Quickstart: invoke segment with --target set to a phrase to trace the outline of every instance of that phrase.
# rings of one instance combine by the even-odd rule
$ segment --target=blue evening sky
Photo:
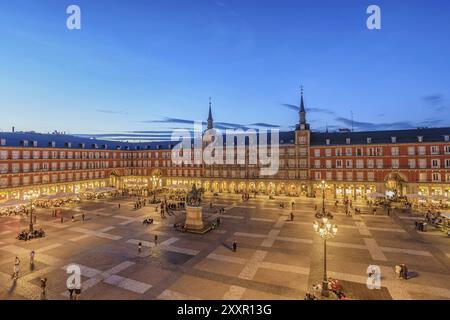
[[[48,132],[55,130],[81,134],[129,134],[133,131],[147,131],[150,138],[155,130],[188,127],[191,120],[207,120],[208,96],[212,97],[214,120],[222,126],[278,125],[285,129],[298,123],[298,115],[292,105],[298,106],[300,84],[305,87],[305,100],[312,129],[323,130],[327,124],[330,130],[351,126],[352,112],[355,130],[450,126],[450,0],[398,0],[380,1],[350,0],[123,0],[0,0],[0,130],[7,131],[14,125],[16,130]],[[366,28],[366,9],[371,4],[380,5],[382,12],[382,30],[371,31]],[[74,3],[81,7],[82,30],[66,29],[66,7]]]

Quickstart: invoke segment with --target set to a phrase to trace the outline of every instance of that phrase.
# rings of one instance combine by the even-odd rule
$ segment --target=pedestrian
[[[75,288],[75,283],[71,281],[72,282],[68,283],[69,300],[74,300],[74,294],[73,296]]]
[[[47,278],[41,278],[41,300],[45,300],[46,298],[46,292]]]
[[[62,225],[63,222],[63,216],[61,216],[60,221]]]
[[[138,253],[140,254],[142,251],[142,242],[139,242],[138,245]]]
[[[237,248],[237,244],[236,240],[233,240],[232,249],[233,247],[233,252],[236,252]]]
[[[119,202],[118,206],[119,210],[121,208],[121,204]]]
[[[373,208],[373,216],[377,215],[376,214],[376,208]]]
[[[390,208],[388,208],[387,213],[388,216],[390,216]]]
[[[33,249],[30,254],[30,269],[33,270],[34,270],[35,264],[34,265],[35,252]]]
[[[154,239],[155,246],[157,246],[158,236],[159,235],[155,234]]]
[[[294,219],[294,215],[292,211],[290,214],[290,218],[292,222]]]
[[[12,278],[15,280],[17,280],[19,276],[20,266],[20,261],[18,257],[16,255],[15,259],[14,266],[13,272],[14,270]]]
[[[82,221],[85,221],[85,214],[83,212],[82,217]]]
[[[81,284],[78,284],[75,288],[74,292],[75,294],[75,300],[80,300],[81,296]]]
[[[73,214],[71,218],[72,220],[73,223],[75,220],[75,218]]]
[[[408,269],[406,265],[404,264],[402,265],[403,271],[402,270],[403,275],[403,279],[406,280],[408,279]]]
[[[402,269],[400,265],[397,264],[395,267],[395,271],[397,278],[401,278],[401,269]]]

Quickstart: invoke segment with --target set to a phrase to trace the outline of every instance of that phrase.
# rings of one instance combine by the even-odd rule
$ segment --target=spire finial
[[[212,109],[212,101],[210,96],[209,98],[209,112],[207,122],[207,127],[208,129],[212,129],[213,127]]]

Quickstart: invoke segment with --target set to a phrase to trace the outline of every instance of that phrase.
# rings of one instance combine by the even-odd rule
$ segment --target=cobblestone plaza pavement
[[[68,299],[65,267],[71,264],[80,265],[82,273],[82,299],[262,299],[303,299],[314,283],[320,282],[323,274],[323,240],[313,232],[314,205],[319,203],[312,199],[295,199],[294,221],[290,221],[291,208],[279,209],[279,200],[253,199],[243,203],[239,197],[224,195],[217,198],[204,198],[204,214],[212,219],[220,207],[225,208],[220,227],[204,235],[177,232],[173,227],[173,223],[184,220],[181,211],[162,219],[151,204],[135,211],[133,198],[123,198],[82,202],[77,208],[63,209],[64,223],[51,215],[51,209],[37,209],[37,227],[45,228],[46,238],[23,242],[15,238],[20,230],[28,227],[27,217],[0,217],[0,299],[40,299],[40,277],[48,278],[47,299]],[[403,213],[375,216],[367,214],[347,217],[340,207],[333,220],[338,227],[337,237],[327,242],[328,276],[341,281],[349,299],[450,299],[450,251],[448,237],[437,231],[418,233],[414,227],[414,216]],[[366,285],[367,277],[366,271],[369,265],[377,265],[382,269],[381,289],[369,290]],[[394,265],[405,262],[410,272],[411,279],[403,280],[395,278]],[[15,255],[21,259],[20,277],[15,284],[11,279]],[[36,251],[34,271],[29,270],[29,255],[32,249]],[[154,224],[146,227],[141,223],[146,216],[154,218]],[[235,253],[231,249],[232,240],[237,240],[238,248]],[[141,241],[143,246],[142,252],[138,253],[137,245]],[[154,244],[154,235],[158,235],[158,244]],[[213,201],[212,211],[208,201]],[[80,218],[85,212],[85,222]],[[69,218],[75,214],[75,222]],[[330,202],[330,210],[335,211]]]

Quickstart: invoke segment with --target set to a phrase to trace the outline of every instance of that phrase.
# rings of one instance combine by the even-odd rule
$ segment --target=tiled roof
[[[131,143],[94,139],[63,134],[46,134],[31,132],[0,132],[0,139],[5,139],[6,143],[5,146],[23,146],[23,141],[28,141],[28,147],[33,147],[33,141],[37,141],[37,146],[35,147],[42,148],[51,147],[52,142],[54,142],[54,148],[68,148],[68,143],[70,143],[72,149],[80,149],[82,144],[84,144],[84,149],[114,150],[118,149],[125,150],[131,150],[148,149],[152,150],[161,149],[169,149],[169,145],[174,144],[175,143],[167,141],[140,143]]]
[[[175,141],[166,141],[139,143],[133,143],[112,141],[95,139],[62,134],[46,134],[31,132],[0,132],[0,139],[6,139],[5,146],[12,147],[23,146],[23,141],[28,141],[28,147],[33,147],[33,141],[37,141],[37,147],[40,148],[52,147],[52,141],[54,144],[54,148],[68,148],[68,143],[71,144],[70,148],[79,150],[84,143],[84,149],[115,150],[119,149],[124,150],[168,150],[179,142]],[[330,139],[329,145],[347,145],[346,139],[350,137],[350,144],[367,144],[367,138],[371,138],[371,144],[388,144],[392,143],[392,137],[396,137],[396,143],[417,143],[419,136],[423,137],[423,142],[444,142],[444,137],[450,135],[450,128],[432,128],[401,130],[354,132],[341,132],[325,133],[311,132],[311,146],[318,146],[327,145],[325,140]],[[279,132],[280,145],[295,143],[295,131]],[[270,143],[270,132],[267,139]],[[227,142],[224,137],[224,144]]]
[[[312,132],[311,137],[311,145],[319,146],[322,145],[326,145],[326,140],[330,139],[330,145],[346,145],[346,139],[350,137],[350,144],[367,144],[367,139],[371,138],[371,144],[388,144],[392,143],[392,137],[396,137],[396,143],[417,143],[419,135],[423,138],[423,142],[444,142],[444,137],[450,135],[450,127],[445,128],[427,128],[419,129],[399,130],[377,131],[355,132],[344,132],[322,133]]]

